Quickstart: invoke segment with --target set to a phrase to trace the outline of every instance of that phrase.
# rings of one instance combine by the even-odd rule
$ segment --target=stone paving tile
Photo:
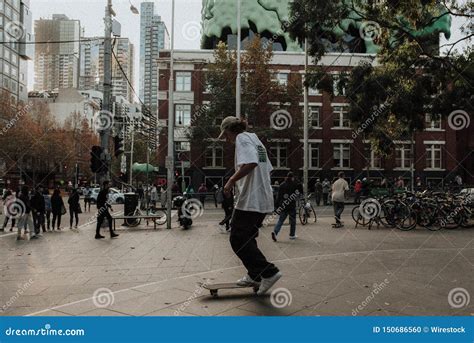
[[[199,218],[192,230],[137,230],[119,229],[121,236],[116,240],[95,241],[93,225],[81,228],[79,234],[66,230],[47,234],[39,241],[15,242],[15,236],[0,235],[0,302],[5,303],[31,278],[32,283],[7,311],[0,315],[25,315],[44,310],[46,314],[53,315],[57,312],[72,315],[113,315],[108,312],[132,315],[174,315],[177,310],[187,315],[350,315],[353,308],[370,294],[374,283],[380,283],[387,277],[390,282],[364,309],[359,315],[439,314],[468,315],[474,313],[473,302],[461,310],[451,309],[447,301],[449,291],[456,287],[464,287],[473,295],[474,275],[473,271],[474,249],[472,230],[458,230],[432,232],[423,229],[407,232],[382,228],[376,229],[354,228],[348,215],[344,216],[345,228],[336,230],[329,227],[332,217],[321,217],[316,225],[298,226],[299,240],[288,241],[288,226],[283,231],[277,244],[270,239],[271,226],[262,229],[258,242],[268,259],[274,261],[285,275],[275,287],[287,289],[292,295],[292,305],[279,309],[272,307],[269,296],[258,298],[243,290],[224,292],[221,298],[213,299],[197,285],[198,281],[223,282],[235,281],[245,274],[245,270],[230,248],[229,235],[220,233],[215,229],[222,212],[211,210],[208,217]],[[114,292],[114,303],[106,308],[97,308],[90,299],[98,288],[106,288]],[[84,214],[80,219],[89,218],[91,214]]]

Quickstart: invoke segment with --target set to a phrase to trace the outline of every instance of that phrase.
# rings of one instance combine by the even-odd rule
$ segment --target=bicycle
[[[145,217],[148,226],[149,220],[154,220],[155,224],[160,226],[166,224],[167,220],[167,215],[165,211],[157,209],[153,207],[149,207],[143,210],[142,211],[142,207],[141,201],[137,206],[132,216],[136,218],[129,218],[125,219],[125,223],[130,227],[136,227],[140,225],[141,219]],[[146,216],[153,216],[153,218],[146,218]],[[157,216],[159,218],[154,218]]]
[[[310,201],[311,194],[309,194],[308,197],[308,201],[306,202],[305,203],[303,199],[300,199],[300,203],[298,212],[300,221],[302,225],[304,225],[308,224],[310,218],[314,218],[314,223],[318,222],[317,221],[317,215],[315,210]]]

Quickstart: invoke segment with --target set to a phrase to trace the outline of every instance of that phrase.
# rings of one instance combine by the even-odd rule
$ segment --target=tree
[[[288,127],[281,130],[276,130],[271,126],[270,117],[275,111],[282,110],[286,111],[298,107],[299,96],[302,92],[301,82],[291,82],[285,87],[274,80],[273,76],[274,72],[271,67],[271,61],[273,57],[273,53],[270,48],[264,48],[260,37],[256,36],[253,40],[249,42],[242,54],[242,117],[248,121],[253,126],[252,130],[263,134],[267,138],[276,137],[283,134],[287,137],[298,132],[294,129],[299,119],[298,115],[288,119],[294,124],[291,131]],[[205,140],[217,138],[219,131],[219,125],[224,116],[235,114],[236,77],[237,71],[235,52],[228,50],[227,44],[220,42],[214,52],[214,62],[208,66],[207,79],[208,91],[211,99],[208,104],[198,108],[193,117],[191,126],[188,135],[192,143],[202,144]]]
[[[315,65],[327,51],[375,52],[377,64],[373,63],[375,58],[368,56],[369,61],[342,75],[337,84],[339,88],[345,87],[350,104],[350,116],[357,133],[362,126],[364,135],[373,141],[380,151],[388,153],[392,148],[393,140],[423,129],[425,114],[429,113],[434,116],[447,117],[456,110],[472,115],[473,76],[472,51],[470,46],[460,53],[457,49],[465,42],[470,42],[473,36],[472,30],[473,2],[422,0],[382,1],[348,0],[332,2],[321,0],[296,0],[290,5],[293,19],[289,26],[290,35],[301,43],[307,38],[309,45],[309,53],[313,56]],[[462,32],[462,37],[455,42],[438,47],[437,33],[443,33],[449,39],[452,16],[471,20],[467,30]],[[333,79],[324,68],[314,68],[306,80],[309,85],[333,93]],[[439,55],[439,48],[445,48],[443,55]]]

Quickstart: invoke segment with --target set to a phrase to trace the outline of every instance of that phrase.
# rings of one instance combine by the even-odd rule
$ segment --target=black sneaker
[[[119,236],[119,234],[113,233],[111,235],[111,239],[115,238]]]
[[[104,239],[105,237],[101,235],[97,235],[96,234],[95,239]]]
[[[272,231],[271,236],[273,241],[276,242],[277,242],[277,237],[274,231],[273,233]]]

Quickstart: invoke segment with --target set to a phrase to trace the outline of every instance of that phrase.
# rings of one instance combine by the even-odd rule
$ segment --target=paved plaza
[[[118,228],[119,239],[94,240],[95,223],[90,222],[91,213],[81,214],[81,223],[87,223],[74,232],[66,228],[59,232],[46,233],[40,240],[16,241],[15,233],[4,232],[0,237],[0,315],[73,316],[273,316],[290,315],[294,316],[369,315],[391,316],[400,315],[474,315],[474,301],[468,298],[474,294],[474,229],[447,230],[435,232],[422,229],[406,232],[381,228],[355,228],[349,215],[351,206],[346,207],[345,228],[332,229],[332,208],[316,208],[320,216],[318,223],[305,226],[297,225],[298,240],[288,240],[289,227],[285,225],[276,244],[270,239],[272,225],[262,228],[258,242],[263,251],[282,271],[283,277],[274,287],[274,296],[256,297],[250,289],[221,291],[218,298],[211,297],[208,292],[199,286],[198,282],[227,282],[236,280],[246,273],[231,249],[228,234],[220,233],[218,223],[223,217],[222,210],[206,209],[190,231],[182,231],[174,222],[172,231],[162,227],[156,231],[143,225],[134,229]]]

